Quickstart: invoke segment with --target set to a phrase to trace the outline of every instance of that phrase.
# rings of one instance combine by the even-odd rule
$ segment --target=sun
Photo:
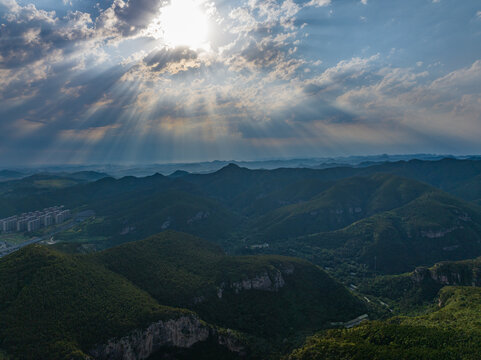
[[[155,37],[162,40],[166,45],[171,47],[184,46],[194,49],[204,48],[208,47],[208,17],[201,7],[198,1],[192,0],[171,0],[170,4],[165,6],[160,9],[160,13],[157,19],[153,22],[151,30]]]

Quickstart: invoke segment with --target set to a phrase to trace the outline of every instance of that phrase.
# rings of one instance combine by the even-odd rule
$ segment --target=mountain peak
[[[234,163],[229,163],[229,164],[220,169],[219,171],[233,171],[242,169],[246,169],[241,167]]]
[[[190,173],[186,171],[182,170],[176,170],[176,171],[170,174],[169,177],[174,178],[186,176],[191,174]]]
[[[241,172],[245,172],[249,171],[249,169],[244,167],[240,167],[240,166],[234,163],[230,163],[213,173],[218,174],[237,174]]]

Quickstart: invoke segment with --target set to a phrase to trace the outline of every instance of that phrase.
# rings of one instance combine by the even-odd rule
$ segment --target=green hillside
[[[340,230],[316,234],[272,243],[269,251],[285,253],[306,258],[320,265],[337,268],[347,263],[364,264],[373,272],[390,273],[400,273],[413,270],[417,266],[425,265],[430,266],[439,261],[465,259],[481,254],[481,208],[436,190],[431,190],[403,206],[389,211],[379,213],[356,222]]]
[[[208,196],[217,199],[233,209],[246,214],[259,214],[259,210],[265,211],[282,206],[285,201],[294,201],[314,196],[321,191],[314,188],[308,189],[302,194],[302,186],[309,182],[324,183],[355,175],[355,170],[347,167],[332,168],[327,171],[302,168],[293,169],[283,168],[272,170],[251,170],[231,164],[214,173],[201,175],[189,174],[182,179],[193,184]],[[263,203],[265,198],[268,203]]]
[[[0,184],[0,193],[9,196],[30,196],[36,194],[43,194],[50,191],[54,191],[65,188],[96,181],[109,176],[108,174],[91,171],[82,171],[71,173],[66,172],[50,173],[39,173],[18,179],[2,182]]]
[[[346,321],[366,312],[366,306],[342,286],[317,267],[303,260],[276,256],[226,256],[218,246],[187,234],[167,231],[143,240],[125,244],[90,255],[74,255],[61,253],[40,245],[31,245],[0,259],[0,324],[0,347],[16,359],[82,359],[93,349],[110,339],[124,336],[136,329],[142,329],[159,320],[177,319],[182,316],[199,316],[219,336],[194,347],[206,353],[231,358],[236,356],[219,345],[238,337],[237,333],[227,333],[221,328],[228,328],[244,333],[243,342],[248,342],[255,353],[272,354],[281,352],[300,344],[305,336],[325,327],[334,321]],[[165,354],[170,353],[182,358],[196,358],[194,349],[183,351],[171,347],[160,350]],[[222,340],[222,334],[230,334],[228,340]]]
[[[121,243],[144,238],[159,232],[169,229],[191,233],[222,244],[232,231],[242,224],[243,219],[214,200],[188,193],[174,190],[168,190],[163,192],[148,194],[125,195],[120,198],[98,201],[91,204],[91,208],[101,215],[94,221],[84,223],[56,236],[56,240],[69,243],[69,248],[77,249],[80,241],[82,246],[92,246],[96,249],[104,249]],[[64,249],[66,244],[57,244],[57,248]]]
[[[109,183],[116,190],[110,189],[103,191],[104,184],[88,184],[93,188],[85,193],[92,197],[85,206],[95,211],[98,216],[96,221],[87,222],[57,236],[56,240],[69,243],[56,245],[61,249],[67,248],[74,251],[81,245],[91,247],[98,250],[114,246],[124,242],[141,239],[159,232],[169,229],[187,232],[223,244],[233,231],[243,224],[243,217],[228,209],[217,201],[198,194],[180,180],[171,180],[160,175],[156,175],[149,179],[126,178],[117,180],[107,178],[99,181]],[[134,183],[140,183],[137,189]]]
[[[325,169],[301,169],[249,170],[232,164],[216,172],[209,174],[184,174],[180,176],[165,177],[159,174],[140,178],[129,176],[117,180],[105,177],[104,173],[87,172],[34,175],[20,180],[0,184],[0,194],[8,190],[8,196],[19,201],[7,202],[10,209],[0,209],[0,216],[8,216],[18,211],[34,210],[31,206],[43,205],[47,206],[60,200],[72,207],[90,203],[90,202],[140,191],[154,192],[165,189],[170,186],[184,184],[183,191],[197,191],[203,195],[217,200],[237,211],[246,214],[259,214],[296,201],[304,201],[324,191],[322,184],[333,182],[355,176],[370,176],[374,174],[392,174],[427,183],[468,200],[478,200],[481,187],[479,180],[481,173],[481,160],[466,160],[445,159],[437,161],[426,161],[416,160],[377,164],[365,167],[337,167]],[[101,179],[87,184],[81,184],[62,189],[57,186],[35,186],[35,181],[63,180],[62,186],[70,185],[64,181],[79,182]],[[320,189],[316,191],[315,184],[319,185]]]
[[[481,199],[481,175],[476,175],[478,176],[471,177],[457,184],[450,189],[450,192],[455,195],[466,200],[477,201],[479,202]]]
[[[158,174],[142,178],[128,177],[117,179],[106,177],[96,181],[85,183],[85,179],[95,179],[106,175],[98,173],[86,173],[58,175],[37,175],[11,183],[0,199],[0,216],[6,216],[61,203],[72,209],[82,208],[95,210],[102,223],[87,224],[60,236],[59,240],[72,242],[81,241],[91,249],[103,249],[123,242],[140,239],[166,229],[170,229],[187,232],[217,242],[230,251],[243,247],[243,238],[250,244],[256,244],[341,229],[355,222],[379,213],[402,206],[433,189],[418,180],[432,184],[469,200],[477,201],[481,161],[444,159],[440,161],[414,161],[380,164],[361,168],[342,167],[319,170],[303,169],[251,170],[232,165],[210,174],[185,174],[169,177]],[[62,247],[76,252],[79,246],[71,245]]]
[[[15,358],[24,359],[83,359],[86,352],[96,344],[101,344],[110,338],[125,335],[133,329],[145,327],[154,321],[176,318],[188,312],[158,305],[156,301],[145,292],[137,288],[122,277],[111,272],[82,256],[73,256],[61,254],[39,245],[32,245],[0,260],[0,316],[0,346]]]
[[[369,177],[357,177],[339,180],[316,196],[309,200],[282,207],[256,220],[254,226],[259,232],[259,236],[268,240],[305,235],[339,229],[344,227],[356,221],[377,213],[399,207],[406,204],[432,189],[430,186],[411,180],[389,175],[376,174]]]
[[[439,293],[438,305],[439,309],[422,316],[414,317],[401,317],[392,321],[398,321],[404,325],[420,325],[428,327],[441,328],[452,328],[460,331],[481,333],[481,288],[477,287],[473,287],[445,286]]]
[[[116,223],[121,225],[116,229],[120,235],[124,227],[133,227],[132,234],[125,236],[129,239],[133,237],[138,239],[169,229],[191,233],[213,241],[225,238],[242,220],[241,218],[213,200],[197,195],[174,190],[154,194],[127,198],[111,202],[111,201],[95,204],[97,211],[105,215],[111,224]]]
[[[4,192],[0,199],[0,216],[8,216],[27,211],[35,210],[61,203],[70,208],[74,208],[85,205],[92,207],[98,202],[109,201],[116,201],[129,197],[134,198],[138,194],[152,193],[173,187],[178,182],[170,180],[162,175],[158,174],[143,178],[126,177],[117,180],[110,177],[104,177],[97,181],[87,182],[84,180],[65,178],[55,175],[36,175],[20,180],[0,184],[0,191],[3,185]],[[54,186],[41,187],[35,186],[35,181],[47,181],[61,180],[69,181],[71,186],[64,187]]]
[[[211,323],[267,338],[281,340],[285,337],[321,328],[331,321],[343,321],[351,319],[366,311],[364,305],[350,294],[347,290],[314,265],[302,260],[277,256],[227,256],[217,247],[190,235],[171,232],[164,232],[147,239],[119,246],[94,255],[96,259],[110,269],[122,275],[150,294],[162,304],[180,306],[194,310],[205,320]]]
[[[358,360],[369,359],[430,359],[479,359],[481,355],[481,324],[480,320],[481,310],[481,288],[447,287],[440,292],[440,308],[426,315],[415,317],[401,317],[382,322],[369,322],[349,330],[331,330],[320,333],[308,339],[304,346],[294,351],[287,359],[292,360],[331,360],[354,359]]]
[[[310,200],[315,196],[332,186],[333,182],[315,178],[308,178],[290,182],[286,186],[281,186],[277,189],[267,189],[261,193],[257,187],[253,188],[239,196],[235,205],[242,209],[242,213],[248,216],[253,217],[262,215],[279,208],[287,205],[291,205]]]
[[[415,160],[394,162],[371,166],[360,171],[361,174],[384,173],[390,173],[428,183],[440,189],[458,196],[462,195],[465,200],[473,200],[477,196],[466,190],[476,190],[478,194],[481,188],[481,184],[477,180],[481,174],[481,161],[477,160],[463,160],[448,158],[435,161],[429,161]]]
[[[211,196],[230,204],[236,209],[249,212],[256,211],[253,202],[266,206],[266,211],[279,207],[300,189],[299,184],[311,181],[323,183],[334,181],[356,176],[370,176],[374,174],[389,174],[403,177],[426,183],[467,200],[474,200],[479,199],[481,184],[478,179],[481,174],[481,160],[462,160],[447,158],[435,161],[417,160],[390,162],[359,167],[336,167],[318,170],[310,169],[249,170],[232,164],[212,174],[199,175],[187,174],[184,179],[198,186],[206,195]],[[311,197],[320,193],[313,190]],[[264,203],[264,198],[269,206]],[[301,196],[300,200],[306,200]],[[277,200],[281,201],[276,205]]]
[[[437,295],[439,290],[446,285],[465,286],[474,286],[481,287],[481,258],[458,261],[445,261],[438,263],[431,267],[418,267],[413,272],[397,275],[389,275],[379,276],[363,279],[359,284],[358,290],[364,295],[373,296],[385,302],[390,303],[392,308],[398,313],[407,313],[415,311],[422,311],[424,307],[431,303]]]

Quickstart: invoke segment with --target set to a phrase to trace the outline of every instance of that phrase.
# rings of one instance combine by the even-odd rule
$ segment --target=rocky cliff
[[[422,282],[427,280],[431,280],[438,284],[443,285],[472,286],[481,286],[481,259],[472,260],[455,262],[444,262],[437,264],[431,268],[421,267],[416,269],[413,273],[412,277],[415,282]]]
[[[249,278],[243,279],[244,280],[228,283],[222,282],[217,290],[217,297],[222,298],[224,290],[233,290],[237,294],[243,290],[277,291],[281,288],[285,286],[285,281],[283,275],[288,275],[294,273],[294,269],[293,265],[288,267],[285,267],[268,272],[266,271]]]
[[[242,355],[244,351],[244,346],[234,333],[228,330],[220,332],[216,329],[203,322],[194,315],[187,315],[178,318],[154,323],[142,330],[135,330],[128,335],[118,339],[111,339],[105,344],[100,345],[96,347],[89,352],[92,359],[105,360],[136,360],[145,359],[162,348],[167,347],[189,348],[195,344],[207,340],[210,336],[220,345],[225,347],[231,351]]]

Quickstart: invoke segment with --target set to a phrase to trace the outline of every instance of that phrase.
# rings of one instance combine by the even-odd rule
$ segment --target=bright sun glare
[[[186,46],[193,49],[204,48],[207,46],[208,27],[208,21],[207,16],[203,10],[195,0],[171,0],[170,4],[162,8],[159,17],[155,22],[156,30],[155,28],[156,37],[161,38],[169,46]]]

